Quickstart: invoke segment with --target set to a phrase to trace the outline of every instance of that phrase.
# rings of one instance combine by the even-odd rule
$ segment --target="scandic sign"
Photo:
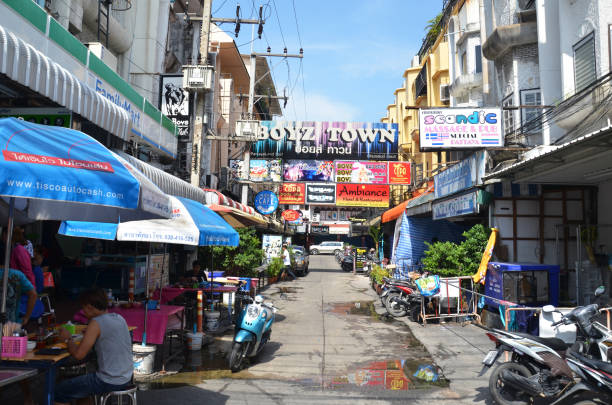
[[[305,204],[306,186],[304,183],[284,183],[280,185],[279,192],[279,204]]]
[[[389,184],[411,184],[411,164],[408,162],[389,162],[389,171],[388,180]]]
[[[440,149],[501,147],[505,143],[502,131],[502,117],[500,108],[479,108],[475,109],[465,108],[437,108],[435,109],[419,109],[419,128],[420,146],[421,150],[432,149]]]
[[[336,191],[336,206],[343,206],[368,207],[388,207],[389,203],[389,185],[374,185],[352,184],[338,184]]]

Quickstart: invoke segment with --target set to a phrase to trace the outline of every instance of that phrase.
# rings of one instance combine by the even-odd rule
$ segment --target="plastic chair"
[[[106,405],[107,401],[111,398],[116,397],[118,405],[122,405],[123,401],[122,400],[124,396],[128,396],[130,399],[130,405],[137,405],[137,396],[136,398],[137,391],[137,387],[134,385],[130,385],[124,390],[118,391],[114,391],[98,395],[95,396],[95,405]]]

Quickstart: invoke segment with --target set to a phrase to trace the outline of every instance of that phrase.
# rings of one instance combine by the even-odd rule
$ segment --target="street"
[[[310,274],[295,281],[272,284],[261,293],[278,307],[271,340],[258,359],[245,370],[232,374],[227,368],[226,354],[230,349],[232,336],[230,331],[195,355],[188,356],[185,367],[179,372],[140,386],[149,390],[139,392],[139,404],[176,404],[205,402],[211,404],[278,404],[337,403],[370,404],[405,403],[408,399],[414,403],[482,403],[488,380],[487,376],[475,381],[475,369],[480,369],[480,360],[488,348],[476,348],[453,332],[455,326],[413,326],[423,340],[434,344],[429,348],[435,353],[439,339],[430,339],[431,333],[447,340],[445,353],[437,353],[451,375],[458,379],[458,385],[440,375],[439,381],[428,383],[413,376],[419,366],[426,366],[434,363],[427,350],[413,335],[404,320],[394,320],[377,314],[382,312],[375,293],[369,286],[369,279],[362,275],[342,272],[332,256],[311,256]],[[459,329],[471,329],[477,339],[489,342],[477,327]],[[457,371],[454,362],[459,357],[467,368]]]

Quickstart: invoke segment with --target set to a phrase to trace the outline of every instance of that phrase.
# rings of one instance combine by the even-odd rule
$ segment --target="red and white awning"
[[[253,225],[264,224],[268,222],[264,217],[255,211],[255,209],[246,205],[239,203],[216,190],[210,189],[202,189],[206,194],[206,202],[208,207],[219,214],[231,225],[235,228],[244,227]]]

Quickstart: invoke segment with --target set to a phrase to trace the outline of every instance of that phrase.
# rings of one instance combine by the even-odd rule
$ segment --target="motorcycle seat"
[[[594,359],[589,358],[577,352],[571,351],[570,354],[578,360],[582,362],[587,365],[599,370],[603,371],[609,374],[612,374],[612,363],[610,363]]]
[[[514,335],[516,335],[536,341],[545,345],[556,351],[566,351],[569,345],[562,340],[558,338],[548,338],[536,336],[527,333],[515,332],[510,332]]]

